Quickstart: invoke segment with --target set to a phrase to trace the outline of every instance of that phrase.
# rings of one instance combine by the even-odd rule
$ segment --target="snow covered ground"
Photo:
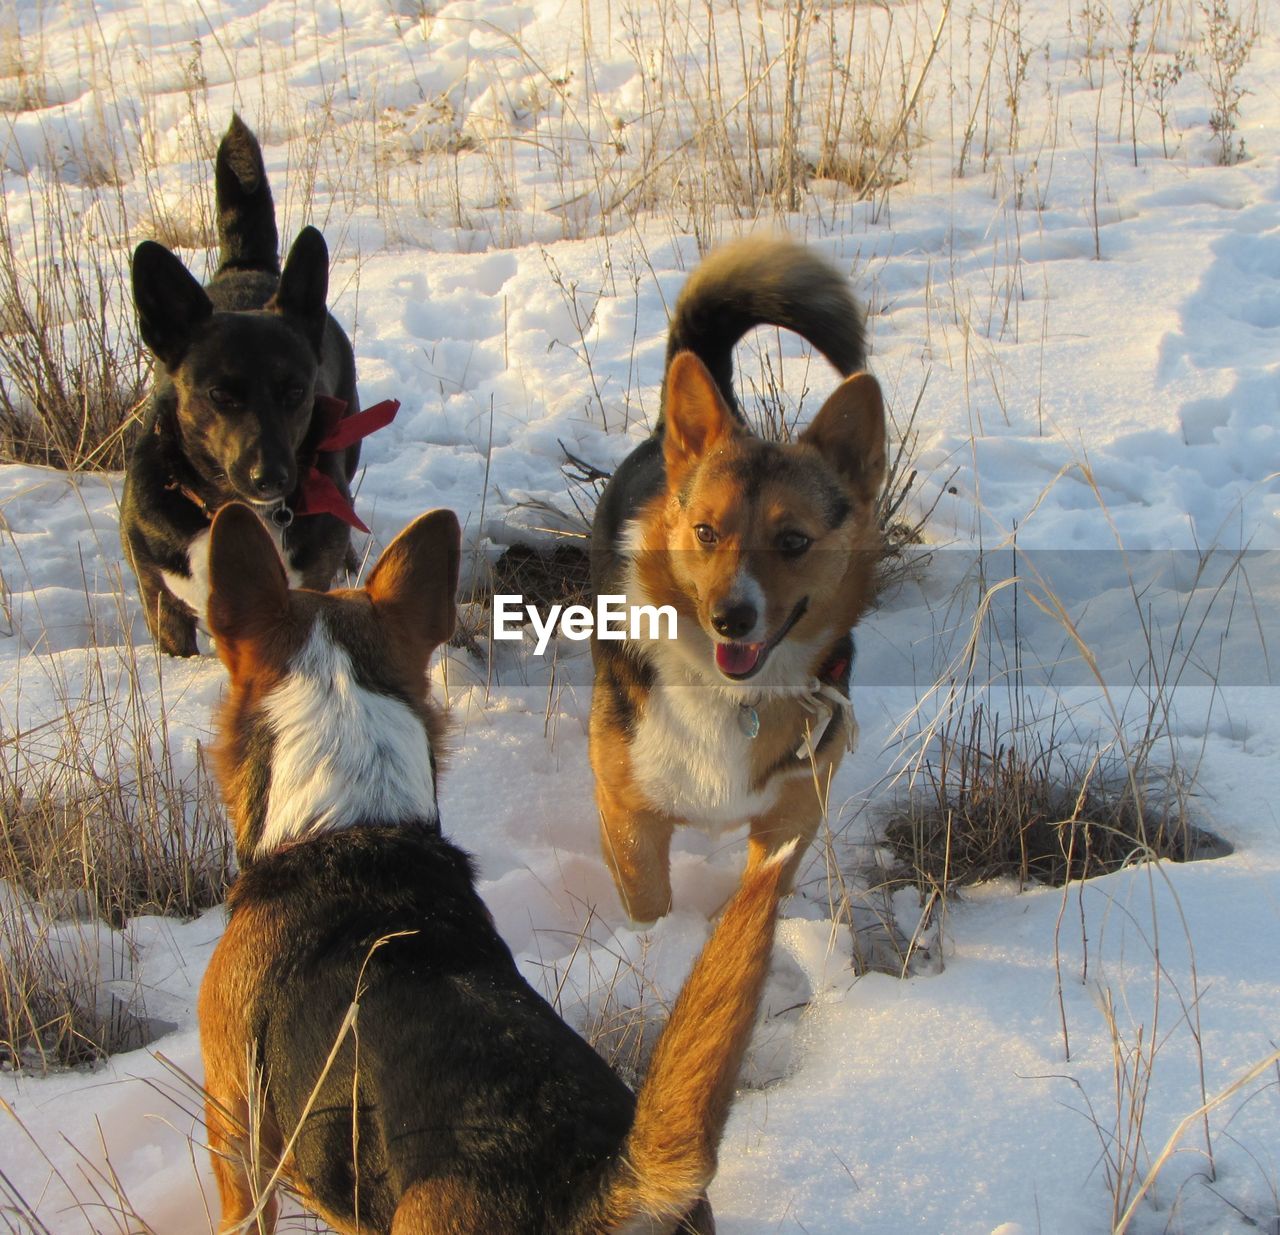
[[[1116,1163],[1133,1190],[1184,1119],[1275,1051],[1280,1037],[1280,716],[1272,668],[1280,587],[1280,33],[1269,5],[1247,11],[1259,33],[1238,80],[1243,162],[1220,167],[1210,126],[1211,12],[1198,4],[896,3],[879,7],[603,0],[473,3],[108,0],[90,7],[20,0],[0,18],[0,160],[10,228],[37,235],[42,184],[64,183],[90,241],[125,253],[145,235],[177,237],[197,273],[207,257],[212,148],[235,107],[262,138],[286,241],[306,221],[323,228],[333,253],[331,306],[355,339],[363,403],[400,398],[400,418],[366,443],[358,505],[379,547],[421,510],[447,504],[461,516],[472,563],[516,541],[547,540],[545,504],[572,511],[563,451],[608,468],[642,437],[657,405],[667,310],[703,244],[756,228],[787,228],[846,269],[869,308],[874,365],[901,424],[918,398],[915,504],[935,552],[861,627],[854,696],[863,738],[835,784],[830,834],[785,909],[767,1015],[710,1191],[723,1232],[1066,1234],[1112,1230]],[[1197,777],[1196,818],[1233,847],[1215,862],[1131,868],[1065,891],[991,883],[950,895],[909,978],[856,973],[840,885],[853,890],[931,697],[974,620],[967,569],[1016,530],[1025,575],[1041,560],[1099,670],[1024,588],[1018,630],[1034,712],[1066,708],[1083,750],[1146,716],[1146,622],[1173,690],[1169,735]],[[584,734],[591,682],[585,644],[562,641],[548,657],[500,644],[491,664],[452,649],[436,672],[456,725],[440,799],[447,832],[478,855],[484,897],[525,970],[580,1026],[671,999],[742,866],[742,838],[678,837],[673,914],[645,935],[628,930],[599,851]],[[223,921],[217,908],[190,922],[146,917],[93,937],[114,984],[162,1036],[86,1071],[0,1078],[0,1171],[53,1231],[205,1231],[215,1200],[191,1098],[155,1053],[199,1077],[194,995]],[[109,735],[112,701],[132,687],[163,713],[178,769],[192,769],[223,684],[218,663],[152,657],[117,539],[119,477],[0,466],[0,740],[35,753],[72,702]],[[1204,1124],[1192,1120],[1133,1219],[1133,1232],[1280,1232],[1280,1072],[1273,1065],[1227,1096]],[[843,180],[810,177],[794,211],[778,211],[767,171],[783,156],[788,69],[800,104],[796,148],[813,164],[842,106],[841,152],[903,132],[865,201]],[[758,339],[803,418],[833,379],[792,340]],[[1180,50],[1198,61],[1167,93],[1167,158],[1154,83]],[[1172,550],[1223,549],[1202,577]],[[768,384],[762,360],[745,348],[743,388]],[[898,892],[897,926],[914,931],[919,903]],[[975,677],[1007,669],[1007,649]]]

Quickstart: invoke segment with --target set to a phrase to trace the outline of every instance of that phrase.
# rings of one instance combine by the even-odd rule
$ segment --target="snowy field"
[[[840,769],[826,833],[784,911],[768,1004],[710,1192],[721,1230],[736,1235],[1082,1235],[1280,1231],[1280,668],[1280,15],[1268,5],[1215,11],[1191,0],[900,0],[868,7],[774,0],[594,0],[432,4],[414,0],[109,0],[91,5],[12,0],[0,12],[0,147],[6,250],[41,245],[55,203],[85,247],[120,265],[141,238],[165,239],[199,275],[209,258],[213,149],[235,108],[262,140],[285,243],[308,221],[323,229],[332,251],[331,307],[355,340],[362,403],[399,398],[399,419],[365,443],[357,504],[377,550],[419,511],[450,505],[465,525],[468,588],[510,543],[548,543],[590,493],[564,474],[565,453],[607,470],[644,436],[657,408],[667,312],[701,249],[749,230],[786,229],[844,269],[869,309],[872,362],[901,430],[918,404],[908,459],[918,474],[904,507],[932,551],[860,627],[854,693],[862,744]],[[744,861],[744,837],[677,836],[674,913],[646,934],[628,929],[600,854],[585,743],[591,674],[586,643],[490,645],[482,625],[473,650],[450,648],[435,672],[455,724],[440,800],[447,834],[478,856],[482,893],[524,971],[577,1026],[620,1039],[672,999]],[[210,1231],[217,1208],[192,1092],[157,1055],[199,1080],[195,994],[224,917],[133,917],[118,931],[0,883],[5,920],[102,976],[96,992],[150,1030],[152,1041],[88,1067],[0,1076],[0,1214],[11,1231]],[[932,899],[874,893],[877,839],[974,632],[970,680],[1006,710],[1012,695],[1075,752],[1123,752],[1155,716],[1155,759],[1193,774],[1192,817],[1231,848],[1214,861],[1138,865],[1061,890],[997,879]],[[0,465],[0,752],[16,776],[57,785],[69,727],[106,770],[127,732],[191,779],[224,681],[216,659],[168,660],[152,654],[117,538],[120,475]],[[810,415],[835,376],[794,341],[763,332],[739,354],[747,402],[780,378],[787,415]],[[904,977],[855,966],[854,956],[887,949],[891,927],[913,945]],[[1023,580],[980,613],[979,567],[992,585],[1016,566]],[[1230,76],[1232,20],[1256,37]],[[123,273],[111,300],[130,331]]]

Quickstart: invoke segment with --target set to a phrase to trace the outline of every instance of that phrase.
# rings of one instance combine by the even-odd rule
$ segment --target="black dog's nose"
[[[711,613],[711,623],[716,632],[731,640],[740,638],[755,627],[758,615],[755,607],[751,603],[720,604]]]
[[[251,472],[250,479],[255,494],[262,500],[269,500],[284,495],[289,479],[287,469],[281,466],[262,465]]]

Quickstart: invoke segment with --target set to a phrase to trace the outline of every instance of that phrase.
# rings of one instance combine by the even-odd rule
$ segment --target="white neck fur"
[[[421,719],[404,701],[366,689],[357,682],[348,652],[334,641],[322,617],[318,617],[306,643],[291,660],[287,678],[264,698],[263,707],[275,740],[266,813],[256,855],[263,856],[289,842],[366,823],[383,824],[439,820],[428,736]]]

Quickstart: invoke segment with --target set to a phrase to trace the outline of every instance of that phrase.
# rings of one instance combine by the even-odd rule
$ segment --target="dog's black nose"
[[[269,500],[284,495],[289,481],[287,469],[281,466],[264,465],[255,469],[250,476],[250,482],[257,497],[262,500]]]
[[[749,603],[719,604],[711,613],[711,623],[716,632],[731,640],[740,638],[755,627],[758,617],[756,607]]]

